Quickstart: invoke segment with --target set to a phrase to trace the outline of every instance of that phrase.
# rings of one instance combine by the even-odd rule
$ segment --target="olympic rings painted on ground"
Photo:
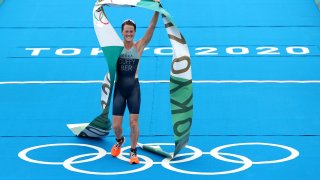
[[[117,175],[134,173],[138,172],[143,171],[150,168],[153,164],[151,159],[145,156],[141,155],[139,155],[139,158],[141,158],[145,160],[145,165],[137,169],[129,170],[129,171],[111,172],[97,172],[89,171],[78,169],[72,166],[74,160],[82,158],[88,156],[96,155],[98,153],[92,153],[90,154],[85,154],[72,157],[64,161],[64,162],[63,166],[67,169],[71,171],[80,173],[96,175]],[[129,153],[125,153],[123,154],[129,155]],[[108,153],[106,154],[110,154],[112,153]]]
[[[267,164],[280,163],[294,159],[299,156],[299,152],[296,150],[290,147],[282,145],[266,143],[238,143],[236,144],[232,144],[221,146],[218,147],[211,150],[210,154],[214,157],[220,160],[233,163],[243,163],[243,162],[225,158],[219,155],[219,151],[226,148],[238,146],[256,145],[260,145],[277,147],[288,150],[291,154],[287,157],[282,159],[277,160],[265,161],[256,162],[252,162],[252,164]]]
[[[229,144],[217,147],[213,149],[209,152],[203,152],[199,149],[195,147],[189,146],[185,146],[194,152],[188,153],[181,153],[176,156],[176,158],[180,157],[191,156],[187,158],[178,160],[167,158],[164,159],[160,162],[155,162],[148,157],[143,155],[138,155],[145,161],[141,161],[142,167],[135,169],[126,171],[114,172],[97,172],[84,170],[76,168],[72,165],[77,164],[91,162],[103,158],[105,155],[110,154],[103,149],[99,147],[91,145],[85,144],[68,143],[52,144],[48,144],[31,147],[23,150],[17,155],[24,160],[33,163],[51,165],[63,165],[67,169],[71,171],[80,173],[96,175],[118,175],[125,174],[134,173],[146,170],[155,165],[161,164],[165,168],[172,171],[186,174],[201,175],[219,175],[235,173],[246,170],[255,164],[265,164],[280,163],[292,160],[299,156],[299,152],[295,149],[287,146],[276,144],[256,142],[249,143],[243,143]],[[35,150],[55,146],[79,146],[88,147],[93,149],[98,152],[78,155],[71,157],[67,159],[62,162],[51,162],[32,159],[27,156],[28,153]],[[289,156],[282,159],[265,161],[261,161],[255,162],[247,157],[241,155],[222,152],[219,152],[227,148],[233,147],[244,146],[251,146],[253,145],[268,146],[275,147],[287,150],[291,153]],[[177,168],[172,166],[172,164],[187,162],[194,160],[202,156],[203,155],[210,155],[215,158],[222,161],[231,163],[242,164],[242,166],[236,169],[217,172],[202,172],[190,171]],[[130,154],[123,152],[131,148],[128,146],[123,148],[122,147],[122,152],[118,159],[125,161],[129,161],[129,159],[125,157]],[[174,146],[174,143],[150,143],[144,145],[163,146]],[[225,157],[227,156],[235,158],[240,160],[229,159]],[[84,159],[87,157],[91,157],[92,158]],[[77,161],[77,159],[82,159],[82,160]]]
[[[149,168],[153,165],[151,159],[145,156],[139,155],[139,156],[147,162],[145,165],[140,168],[128,171],[114,172],[94,172],[78,169],[72,166],[72,164],[78,164],[87,162],[91,162],[100,159],[106,155],[111,153],[108,153],[103,149],[99,147],[91,145],[86,144],[66,143],[61,143],[59,144],[49,144],[31,147],[23,150],[24,151],[19,152],[18,156],[22,159],[29,162],[38,164],[57,165],[62,165],[68,170],[80,173],[99,175],[116,175],[133,173],[145,170]],[[98,153],[91,153],[74,156],[67,159],[63,162],[49,162],[37,160],[32,159],[27,156],[27,153],[34,150],[43,148],[48,147],[52,147],[55,146],[79,146],[88,147],[94,149],[98,151]],[[80,159],[89,156],[95,156],[91,158],[78,161],[74,161],[77,159]],[[129,153],[124,153],[127,154]]]
[[[96,157],[94,157],[87,159],[73,162],[73,164],[77,164],[82,163],[94,161],[101,158],[107,154],[107,152],[102,148],[96,146],[85,144],[66,143],[62,143],[58,144],[48,144],[31,147],[23,150],[24,151],[19,152],[18,156],[22,159],[29,162],[38,164],[57,165],[62,165],[65,163],[63,162],[49,162],[37,160],[32,159],[27,156],[27,153],[34,150],[43,148],[47,147],[62,146],[79,146],[88,147],[97,150],[98,152]]]
[[[217,172],[203,172],[189,171],[176,168],[170,165],[170,159],[167,158],[162,161],[162,166],[166,168],[167,169],[177,172],[186,174],[203,175],[217,175],[230,174],[246,170],[252,166],[252,161],[246,157],[238,155],[227,153],[220,153],[221,155],[230,156],[238,158],[242,160],[244,165],[241,167],[233,170]],[[188,153],[186,154],[179,154],[175,157],[179,157],[184,156],[190,154]]]

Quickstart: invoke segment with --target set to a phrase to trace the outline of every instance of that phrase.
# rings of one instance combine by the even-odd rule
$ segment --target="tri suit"
[[[119,57],[117,63],[117,75],[114,92],[113,103],[113,115],[123,116],[127,104],[130,114],[139,114],[140,108],[141,97],[140,92],[140,86],[139,81],[137,77],[137,71],[139,63],[140,56],[134,44],[128,51],[125,47]]]

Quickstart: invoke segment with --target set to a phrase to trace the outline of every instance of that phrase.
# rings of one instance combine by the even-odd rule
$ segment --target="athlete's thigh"
[[[119,88],[116,84],[114,91],[113,104],[113,115],[122,116],[123,116],[126,106],[126,102],[125,97],[121,93]]]
[[[128,109],[131,115],[132,114],[139,114],[140,108],[141,98],[140,85],[138,81],[136,81],[135,86],[134,86],[130,95],[127,100],[128,108]]]

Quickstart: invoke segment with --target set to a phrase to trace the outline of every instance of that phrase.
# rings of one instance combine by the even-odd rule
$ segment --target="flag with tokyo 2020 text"
[[[173,21],[171,15],[163,8],[161,4],[150,0],[98,0],[95,5],[93,11],[93,15],[94,27],[98,40],[103,52],[108,65],[109,71],[105,76],[102,88],[101,104],[102,106],[103,112],[90,123],[76,124],[69,124],[68,126],[76,136],[98,137],[102,137],[109,134],[111,127],[111,121],[108,116],[116,72],[116,66],[117,60],[124,46],[122,41],[114,29],[111,23],[108,19],[103,7],[105,6],[112,7],[112,6],[137,7],[148,9],[153,11],[157,11],[162,14],[162,18],[170,41],[173,49],[173,54],[171,66],[167,68],[169,73],[170,70],[170,95],[172,122],[173,131],[174,133],[175,149],[173,156],[179,153],[180,150],[185,147],[188,142],[192,123],[193,113],[193,98],[192,85],[191,62],[188,46],[185,39]],[[149,147],[142,144],[139,145],[143,148],[147,149],[165,156],[169,156],[169,154],[158,148]]]

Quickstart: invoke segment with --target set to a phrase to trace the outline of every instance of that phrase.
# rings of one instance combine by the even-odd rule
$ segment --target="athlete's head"
[[[124,37],[125,41],[133,41],[134,36],[136,31],[136,26],[135,22],[129,19],[127,20],[125,20],[122,24],[121,28],[122,32],[122,34]]]
[[[122,32],[124,30],[124,26],[126,25],[133,26],[135,31],[136,29],[136,25],[134,21],[130,19],[128,19],[124,20],[124,22],[122,24]]]

